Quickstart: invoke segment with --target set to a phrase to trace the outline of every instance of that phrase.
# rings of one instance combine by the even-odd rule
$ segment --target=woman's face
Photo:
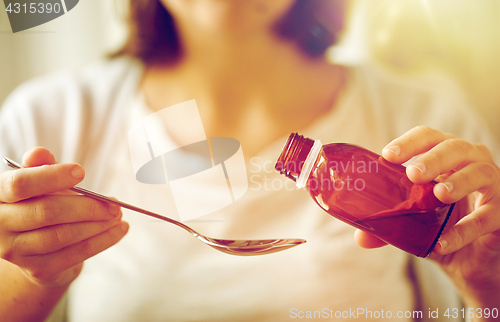
[[[263,29],[268,28],[287,12],[287,11],[293,4],[295,0],[160,0],[181,27],[185,27],[196,28],[205,33],[215,32],[220,33],[231,33],[240,34]]]

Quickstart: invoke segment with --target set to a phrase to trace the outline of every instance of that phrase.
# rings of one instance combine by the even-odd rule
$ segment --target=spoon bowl
[[[235,240],[215,239],[202,236],[198,236],[199,240],[218,250],[229,254],[243,256],[248,256],[268,254],[277,252],[291,248],[306,242],[304,239],[277,239],[255,240]]]
[[[254,240],[230,240],[209,238],[201,234],[184,224],[175,220],[144,209],[129,204],[100,194],[86,189],[74,186],[68,190],[102,201],[115,204],[121,207],[153,217],[173,224],[186,230],[202,242],[219,251],[232,255],[247,256],[261,255],[273,253],[285,250],[307,242],[303,239],[276,239]],[[22,166],[4,156],[3,160],[8,166],[14,169],[21,169]]]

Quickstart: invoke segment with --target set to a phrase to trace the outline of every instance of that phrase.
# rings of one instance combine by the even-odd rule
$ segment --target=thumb
[[[378,248],[387,245],[387,243],[381,240],[375,236],[366,232],[365,232],[358,229],[355,231],[354,238],[355,240],[358,245],[364,248],[370,249],[373,248]]]
[[[67,194],[67,189],[72,187],[84,179],[85,173],[83,167],[74,163],[56,164],[54,156],[47,149],[41,148],[36,148],[26,153],[23,157],[23,168],[16,170],[7,171],[0,174],[0,202],[14,203],[15,202],[46,194],[57,193],[62,193]]]
[[[51,165],[56,163],[55,158],[52,153],[48,150],[41,147],[37,147],[27,152],[23,155],[22,162],[23,167],[35,167],[45,165]]]
[[[33,167],[38,167],[44,165],[50,165],[57,164],[54,156],[48,149],[41,147],[36,147],[31,150],[26,152],[23,156],[22,161],[22,166],[26,168]],[[63,191],[53,192],[55,194],[64,194],[79,195],[75,192],[72,192],[67,190],[61,190]]]

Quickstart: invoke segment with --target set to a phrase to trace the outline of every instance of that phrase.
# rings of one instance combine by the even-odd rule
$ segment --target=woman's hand
[[[474,144],[427,127],[416,127],[387,145],[383,152],[383,157],[393,163],[403,163],[415,156],[420,155],[407,169],[407,175],[412,182],[420,184],[434,180],[441,182],[434,187],[434,195],[444,203],[457,203],[444,232],[430,257],[439,263],[442,268],[452,279],[461,293],[468,306],[473,308],[484,307],[500,309],[500,169],[495,163],[488,149],[480,144]],[[356,235],[357,242],[362,246],[370,248],[381,246],[385,243],[366,233],[357,230]]]
[[[120,207],[75,194],[65,190],[79,183],[84,177],[83,168],[77,164],[56,164],[53,155],[46,149],[36,148],[25,155],[23,159],[23,169],[4,172],[0,176],[0,257],[17,266],[31,281],[40,285],[55,286],[66,286],[77,277],[84,261],[118,242],[128,230],[128,224],[121,221]]]

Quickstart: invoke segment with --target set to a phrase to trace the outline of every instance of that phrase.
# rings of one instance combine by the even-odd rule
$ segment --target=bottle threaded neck
[[[308,138],[302,136],[297,133],[292,133],[289,137],[279,157],[275,166],[275,169],[286,176],[296,182],[300,175],[307,158],[314,144],[314,141]]]

